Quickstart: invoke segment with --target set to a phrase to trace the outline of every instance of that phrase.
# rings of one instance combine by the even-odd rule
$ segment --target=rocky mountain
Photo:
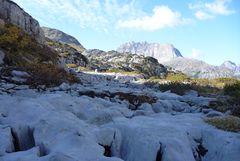
[[[42,29],[44,33],[45,37],[53,41],[62,43],[63,44],[67,44],[81,51],[85,49],[84,48],[77,39],[72,36],[69,35],[59,30],[46,27],[42,27]]]
[[[166,75],[167,69],[162,65],[158,63],[157,59],[150,57],[145,57],[141,55],[125,53],[120,53],[116,51],[112,51],[106,52],[99,50],[96,49],[92,50],[87,50],[82,53],[84,55],[89,59],[89,67],[92,69],[97,69],[101,71],[112,70],[117,70],[133,72],[137,72],[142,73],[149,77],[150,76],[156,76],[163,77]]]
[[[129,42],[120,46],[117,50],[118,52],[123,53],[129,52],[130,53],[139,55],[150,56],[156,58],[160,63],[165,62],[177,57],[182,57],[182,56],[179,50],[175,48],[172,44],[161,44],[157,43],[139,42]]]
[[[228,77],[234,77],[236,72],[228,68],[220,66],[213,66],[206,63],[206,62],[194,59],[186,58],[176,58],[172,60],[164,63],[164,65],[165,65],[174,69],[182,72],[192,77],[197,78],[211,78]]]
[[[237,66],[234,62],[230,61],[226,61],[220,66],[223,67],[228,68],[234,70],[236,67],[237,69]]]
[[[44,41],[44,37],[43,32],[40,27],[38,21],[33,18],[32,16],[27,13],[15,3],[10,0],[0,0],[0,19],[1,19],[6,23],[10,23],[19,27],[27,33],[36,39],[39,43],[43,43]]]

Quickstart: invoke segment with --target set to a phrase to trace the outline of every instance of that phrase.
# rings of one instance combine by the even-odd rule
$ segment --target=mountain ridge
[[[69,45],[77,49],[78,50],[86,49],[83,46],[75,37],[68,34],[60,30],[52,28],[46,27],[41,27],[43,31],[45,37],[53,41],[58,42],[60,43]]]
[[[172,59],[176,57],[182,57],[182,55],[178,49],[177,49],[171,44],[166,43],[166,44],[155,43],[141,42],[137,42],[131,41],[133,42],[128,42],[124,44],[120,45],[119,49],[118,47],[117,50],[118,52],[123,53],[129,52],[130,53],[139,55],[150,56],[156,58],[159,62],[160,63],[171,60]]]

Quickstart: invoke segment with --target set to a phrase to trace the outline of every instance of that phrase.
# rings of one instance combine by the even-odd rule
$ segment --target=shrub
[[[223,117],[215,117],[206,119],[206,122],[220,129],[228,131],[239,132],[240,130],[240,118],[233,116],[227,116]]]
[[[227,95],[228,95],[234,98],[235,99],[240,99],[240,82],[233,84],[229,84],[224,87],[224,94]]]
[[[185,81],[189,81],[190,79],[188,76],[182,73],[171,73],[167,74],[167,75],[166,79],[170,81],[179,81],[180,82]]]
[[[44,85],[47,87],[51,87],[58,86],[64,82],[71,83],[79,83],[80,81],[75,75],[67,73],[64,69],[51,64],[29,64],[28,66],[27,64],[26,70],[30,75],[30,76],[27,81],[27,82],[30,86],[35,88],[39,86],[40,85]]]
[[[19,28],[13,25],[9,24],[6,25],[0,29],[0,48],[4,50],[6,54],[5,62],[7,65],[18,66],[23,66],[27,63],[31,63],[30,62],[34,63],[45,62],[49,62],[56,63],[58,58],[58,54],[54,51],[52,50],[48,47],[44,45],[39,44],[34,38],[30,36]]]
[[[160,90],[164,92],[169,90],[173,93],[175,93],[179,95],[184,95],[187,91],[192,89],[191,85],[189,84],[178,82],[169,82],[171,83],[160,84],[159,86]]]

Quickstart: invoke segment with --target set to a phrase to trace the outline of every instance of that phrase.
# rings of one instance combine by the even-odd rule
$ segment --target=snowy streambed
[[[204,120],[208,113],[215,112],[206,108],[208,103],[212,99],[202,97],[192,94],[181,96],[170,93],[162,93],[156,90],[145,88],[138,85],[130,85],[122,84],[114,80],[108,79],[103,83],[99,83],[97,80],[105,78],[94,76],[89,76],[84,78],[89,84],[69,86],[65,84],[58,88],[50,89],[43,92],[39,92],[26,88],[20,88],[11,94],[0,94],[0,160],[7,161],[75,161],[148,161],[240,161],[240,133],[225,132],[205,123]],[[155,99],[150,103],[144,101],[136,105],[132,104],[130,100],[121,99],[120,95],[125,96],[148,96]],[[115,92],[114,97],[110,97]],[[96,97],[92,97],[95,93]],[[135,109],[131,107],[135,105]]]

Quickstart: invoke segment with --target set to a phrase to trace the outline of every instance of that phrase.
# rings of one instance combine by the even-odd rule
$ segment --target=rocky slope
[[[35,38],[39,43],[43,43],[44,41],[44,37],[43,32],[40,27],[38,21],[33,18],[15,3],[10,0],[0,0],[0,19],[4,20],[6,23],[10,23],[19,27],[27,33]]]
[[[44,33],[45,37],[53,41],[58,42],[60,43],[69,45],[77,49],[78,50],[82,50],[80,51],[84,50],[84,48],[77,39],[72,36],[69,35],[59,30],[46,27],[42,27],[42,29]]]
[[[182,56],[178,49],[176,49],[173,45],[169,44],[163,44],[153,43],[141,42],[135,43],[137,42],[130,42],[122,45],[117,49],[118,52],[123,53],[129,52],[130,53],[140,55],[149,56],[153,57],[159,61],[160,63],[171,60],[172,59],[178,57],[182,57]]]
[[[233,71],[234,71],[234,75],[237,77],[240,77],[240,66],[238,66],[233,62],[229,61],[225,61],[221,66],[222,67],[227,68]]]
[[[73,66],[80,66],[85,67],[88,63],[89,62],[87,58],[78,51],[78,50],[67,44],[63,44],[61,43],[55,42],[47,38],[44,39],[46,39],[46,43],[47,45],[58,53],[58,57],[59,63],[60,64],[63,66],[66,66],[70,64]]]
[[[152,76],[156,76],[163,77],[167,74],[167,70],[163,65],[159,64],[157,60],[151,57],[147,57],[141,56],[134,54],[130,55],[127,53],[120,53],[116,51],[112,51],[106,52],[100,50],[94,49],[96,50],[87,50],[82,53],[84,55],[89,59],[89,67],[92,69],[98,69],[99,71],[114,70],[126,71],[133,72],[137,72],[145,74],[147,77]]]
[[[232,70],[225,67],[213,66],[206,63],[202,61],[194,59],[186,58],[177,58],[170,61],[164,63],[164,65],[168,66],[174,69],[182,72],[192,77],[197,78],[210,78],[229,77],[233,77],[235,76],[235,72]]]
[[[234,70],[236,67],[237,69],[237,65],[233,62],[229,61],[225,61],[221,66],[227,68]]]

